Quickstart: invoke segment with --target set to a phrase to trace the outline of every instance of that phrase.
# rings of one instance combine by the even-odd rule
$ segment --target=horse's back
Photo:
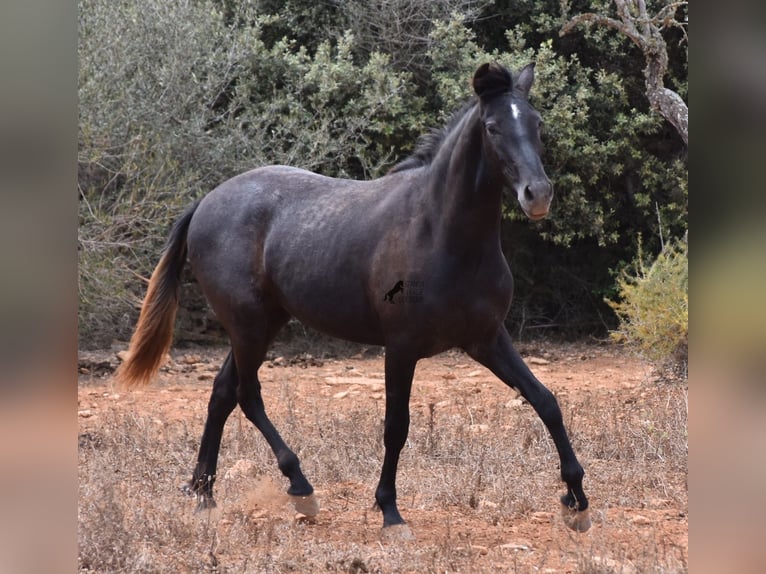
[[[392,228],[392,201],[390,184],[399,179],[360,181],[331,178],[293,167],[269,166],[244,173],[221,184],[202,200],[191,223],[188,236],[189,256],[194,273],[217,314],[232,312],[232,303],[270,300],[309,325],[343,338],[380,343],[380,333],[368,293],[369,273],[376,251]]]
[[[309,214],[319,206],[336,205],[342,201],[348,190],[363,183],[328,177],[294,167],[276,165],[258,168],[236,176],[222,183],[203,198],[193,218],[189,232],[190,249],[195,245],[201,249],[227,243],[239,233],[249,232],[258,235],[268,232],[273,222],[292,212],[295,218],[301,214]]]

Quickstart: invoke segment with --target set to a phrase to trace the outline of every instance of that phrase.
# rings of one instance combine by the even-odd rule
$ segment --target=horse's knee
[[[386,449],[390,449],[398,451],[401,450],[406,442],[409,430],[410,419],[408,411],[403,413],[399,413],[393,416],[388,416],[384,424],[384,445]]]

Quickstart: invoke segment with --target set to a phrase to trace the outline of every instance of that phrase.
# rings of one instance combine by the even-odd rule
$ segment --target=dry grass
[[[686,513],[687,412],[684,388],[649,384],[595,404],[596,394],[587,393],[561,401],[575,446],[588,472],[585,485],[592,498],[593,528],[587,535],[572,535],[559,522],[554,496],[561,491],[556,453],[546,431],[530,408],[508,394],[506,402],[456,397],[447,404],[414,402],[410,437],[402,457],[399,474],[400,507],[418,539],[410,543],[380,543],[380,514],[370,508],[382,458],[382,401],[357,400],[342,409],[329,410],[319,398],[299,396],[295,384],[286,380],[268,401],[275,423],[302,459],[304,470],[316,487],[323,509],[314,525],[296,520],[283,492],[286,485],[265,442],[238,411],[229,419],[223,441],[217,487],[218,508],[210,513],[194,513],[192,502],[180,495],[177,487],[191,469],[203,423],[204,403],[183,421],[168,421],[140,409],[115,411],[94,430],[79,437],[79,563],[81,572],[592,572],[609,574],[639,572],[686,572],[686,552],[667,529],[670,514]],[[686,518],[681,517],[676,528],[685,540]]]

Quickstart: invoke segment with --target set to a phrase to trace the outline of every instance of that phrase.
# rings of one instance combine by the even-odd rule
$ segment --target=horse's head
[[[547,215],[553,195],[553,187],[545,172],[541,160],[542,148],[541,137],[542,120],[540,115],[528,102],[529,91],[534,80],[534,62],[522,69],[515,80],[507,69],[497,64],[484,64],[476,72],[473,79],[473,87],[478,97],[484,133],[485,146],[498,165],[508,184],[516,193],[519,202],[525,214],[532,220],[542,219]]]

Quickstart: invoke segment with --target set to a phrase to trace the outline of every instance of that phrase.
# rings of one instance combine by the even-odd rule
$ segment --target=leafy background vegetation
[[[671,125],[649,109],[644,90],[642,53],[614,31],[594,28],[558,36],[568,13],[610,9],[608,2],[541,0],[388,0],[313,1],[181,0],[79,0],[79,310],[81,346],[98,346],[129,337],[147,278],[156,263],[171,222],[186,205],[230,176],[260,165],[284,163],[339,177],[376,178],[409,153],[421,133],[444,122],[470,95],[469,79],[478,64],[494,59],[516,69],[534,59],[537,63],[532,100],[545,119],[546,168],[556,191],[551,217],[540,223],[527,223],[510,195],[505,206],[504,247],[515,276],[516,294],[508,324],[515,336],[602,334],[618,326],[618,317],[606,300],[626,295],[619,273],[638,257],[640,235],[643,262],[654,260],[663,242],[684,236],[687,230],[688,197],[686,147]],[[189,278],[177,333],[180,340],[207,341],[221,336]],[[671,66],[665,84],[687,98],[687,46],[679,29],[665,31]]]
[[[625,268],[617,279],[620,301],[610,301],[610,305],[617,313],[621,321],[620,328],[611,334],[614,339],[635,344],[649,360],[662,367],[669,373],[682,369],[674,374],[686,376],[684,370],[688,362],[688,269],[687,260],[688,246],[682,239],[664,247],[653,263],[647,264],[640,249],[633,269]]]

